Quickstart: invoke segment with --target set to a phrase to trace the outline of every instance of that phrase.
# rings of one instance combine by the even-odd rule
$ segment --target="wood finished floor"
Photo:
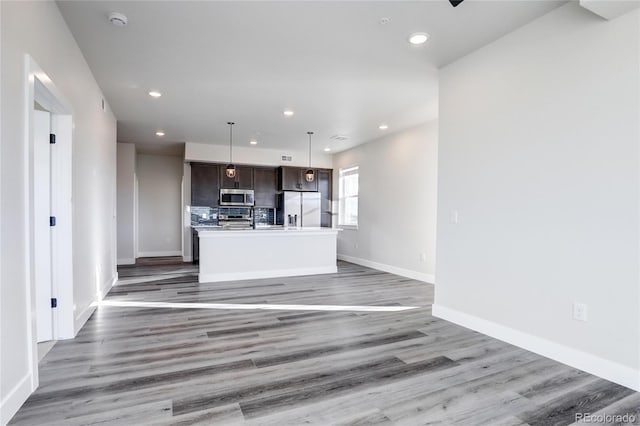
[[[100,424],[135,425],[303,425],[422,425],[426,424],[495,425],[561,425],[573,423],[576,412],[616,414],[632,413],[640,417],[640,394],[553,361],[431,316],[434,286],[341,261],[338,274],[222,283],[198,284],[194,268],[189,265],[162,265],[119,268],[120,284],[107,295],[107,301],[417,306],[421,308],[399,312],[343,312],[181,309],[175,308],[99,307],[74,340],[59,341],[40,364],[40,386],[10,422],[16,425],[77,425]]]

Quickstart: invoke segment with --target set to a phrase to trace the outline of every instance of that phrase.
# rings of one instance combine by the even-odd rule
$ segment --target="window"
[[[352,166],[352,167],[341,169],[339,171],[339,225],[348,226],[358,226],[358,205],[359,183],[359,170],[358,166]]]

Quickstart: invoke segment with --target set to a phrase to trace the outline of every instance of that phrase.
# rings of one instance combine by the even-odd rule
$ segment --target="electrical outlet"
[[[450,222],[453,224],[458,224],[459,220],[459,215],[457,210],[452,210],[451,213],[450,218]]]
[[[582,303],[574,302],[573,307],[573,317],[575,320],[582,321],[586,322],[588,318],[588,309],[587,305]]]
[[[354,248],[357,249],[358,248],[358,244],[356,241],[354,244]]]
[[[420,260],[421,262],[425,262],[426,260],[426,253],[420,253]]]

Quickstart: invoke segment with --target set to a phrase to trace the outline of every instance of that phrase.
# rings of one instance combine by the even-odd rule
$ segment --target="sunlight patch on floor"
[[[183,303],[161,302],[123,301],[117,301],[103,300],[97,304],[101,307],[121,307],[144,308],[166,308],[189,309],[206,309],[229,310],[279,310],[302,311],[332,311],[375,312],[398,312],[419,308],[412,306],[369,306],[347,305],[309,305],[287,304],[243,304],[221,303]]]

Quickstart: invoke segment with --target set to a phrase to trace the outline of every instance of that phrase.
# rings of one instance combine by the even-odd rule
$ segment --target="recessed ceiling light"
[[[249,144],[250,143],[252,145],[256,145],[259,143],[255,140],[250,140]]]
[[[420,33],[414,33],[409,37],[409,41],[411,44],[418,45],[425,43],[428,40],[429,36],[428,34],[423,32],[418,32]]]
[[[165,135],[164,131],[158,131],[154,134],[156,134],[156,136],[161,136],[159,137],[165,136]]]
[[[157,98],[162,96],[162,93],[157,91],[151,91],[147,93],[152,97]]]
[[[111,12],[108,17],[108,21],[113,25],[119,27],[123,27],[127,25],[128,20],[126,16],[124,14],[116,12]]]
[[[327,152],[331,151],[331,148],[327,147],[323,149],[325,150],[323,151]]]
[[[294,115],[294,112],[291,110],[284,110],[283,113],[284,115],[289,117]]]
[[[388,125],[386,124],[381,124],[380,126],[379,124],[379,129],[381,130],[385,130],[388,129]]]

